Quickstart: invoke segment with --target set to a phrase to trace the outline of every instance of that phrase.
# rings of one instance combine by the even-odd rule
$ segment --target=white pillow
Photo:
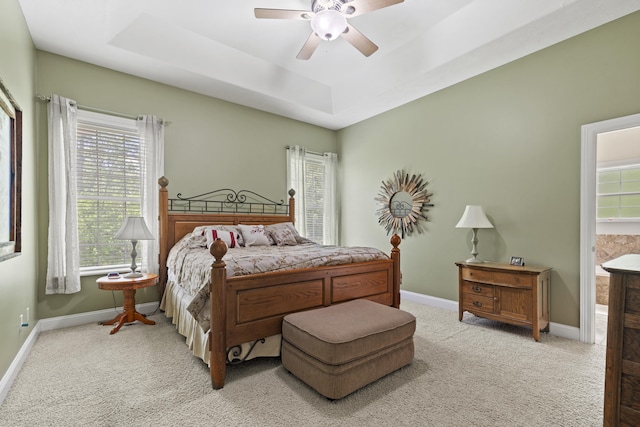
[[[238,225],[244,241],[244,245],[247,247],[254,246],[268,246],[270,245],[265,229],[263,225],[243,225]]]
[[[214,229],[224,231],[233,232],[236,234],[237,242],[237,246],[244,246],[244,242],[237,226],[233,225],[208,225],[202,226],[195,227],[191,234],[193,237],[204,236],[211,234],[210,231]]]
[[[215,240],[220,239],[225,242],[228,248],[235,248],[240,246],[240,237],[239,233],[233,231],[229,231],[214,229],[210,229],[205,232],[207,243],[207,249],[211,246]]]

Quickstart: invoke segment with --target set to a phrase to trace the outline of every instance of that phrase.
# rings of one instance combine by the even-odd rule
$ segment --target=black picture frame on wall
[[[0,262],[12,258],[20,254],[22,250],[21,239],[21,195],[22,173],[22,110],[0,78]]]

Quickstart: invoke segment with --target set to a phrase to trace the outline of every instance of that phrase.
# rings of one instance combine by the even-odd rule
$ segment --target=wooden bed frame
[[[364,298],[398,308],[400,304],[400,236],[394,235],[391,239],[392,246],[390,259],[332,266],[232,277],[227,278],[225,264],[222,259],[228,248],[220,239],[212,245],[210,251],[215,259],[212,265],[210,287],[211,299],[211,329],[209,333],[210,355],[210,372],[213,389],[218,389],[224,386],[226,371],[226,357],[228,348],[281,333],[282,318],[290,313],[322,307],[355,299]],[[160,243],[159,256],[160,271],[159,290],[162,297],[167,278],[167,256],[172,246],[197,226],[206,225],[271,224],[285,222],[294,222],[294,200],[292,191],[285,214],[245,213],[199,213],[170,210],[172,204],[167,192],[168,180],[163,177],[158,180],[160,185],[159,210]]]

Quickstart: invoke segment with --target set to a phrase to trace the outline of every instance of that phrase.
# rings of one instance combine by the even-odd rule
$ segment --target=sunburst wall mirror
[[[379,223],[387,230],[387,235],[391,233],[400,234],[402,238],[411,235],[414,231],[420,233],[424,230],[421,221],[428,221],[426,213],[433,204],[429,203],[432,195],[426,191],[427,181],[423,179],[421,175],[409,175],[403,170],[398,170],[390,179],[382,182],[378,195],[375,199],[378,205],[376,212]]]

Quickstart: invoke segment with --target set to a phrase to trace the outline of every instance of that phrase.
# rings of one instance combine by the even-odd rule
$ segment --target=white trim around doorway
[[[640,114],[627,116],[583,125],[581,129],[581,195],[580,220],[580,341],[588,343],[595,343],[595,234],[596,212],[596,166],[597,140],[598,134],[608,132],[640,126]]]

